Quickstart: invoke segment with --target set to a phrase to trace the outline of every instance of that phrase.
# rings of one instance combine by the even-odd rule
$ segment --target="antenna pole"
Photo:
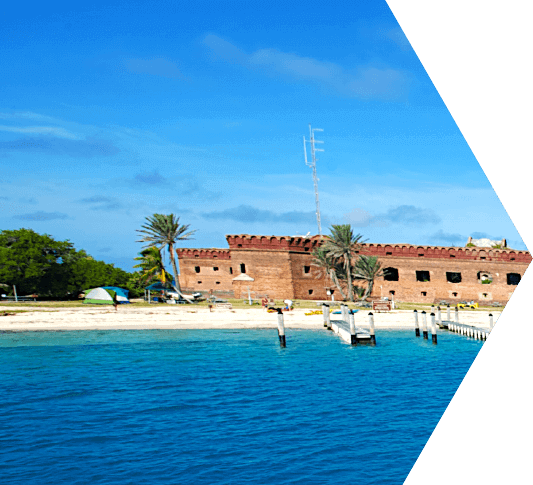
[[[314,186],[316,209],[317,224],[320,237],[322,235],[321,222],[320,209],[318,187],[318,180],[316,170],[316,161],[318,160],[316,156],[316,152],[323,151],[325,150],[317,148],[315,146],[316,143],[323,143],[323,141],[315,140],[314,131],[324,131],[321,129],[312,129],[310,124],[309,124],[311,151],[311,162],[308,162],[307,157],[305,135],[304,138],[304,153],[305,161],[306,165],[312,168]]]

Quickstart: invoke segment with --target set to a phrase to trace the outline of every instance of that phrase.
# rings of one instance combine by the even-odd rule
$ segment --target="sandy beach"
[[[120,306],[118,311],[108,307],[55,308],[30,306],[26,307],[12,307],[5,305],[0,307],[0,314],[16,310],[26,310],[14,315],[0,316],[0,331],[51,331],[121,329],[196,329],[277,328],[277,317],[275,313],[268,313],[261,309],[237,309],[233,310],[217,309],[211,312],[205,307],[189,307],[165,305],[155,305],[151,307]],[[408,309],[383,313],[374,313],[376,328],[414,328],[413,312]],[[323,315],[304,315],[309,309],[297,309],[284,313],[285,328],[303,328],[316,329],[323,328]],[[459,318],[461,323],[483,327],[488,327],[489,321],[488,312],[480,311],[476,312],[462,311]],[[357,326],[364,327],[368,325],[368,311],[360,311],[355,314],[355,322]],[[495,324],[500,313],[493,313]],[[342,316],[331,314],[332,321]],[[443,319],[447,315],[443,311]]]

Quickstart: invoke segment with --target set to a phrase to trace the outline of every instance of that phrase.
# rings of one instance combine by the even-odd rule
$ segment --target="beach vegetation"
[[[386,270],[383,270],[381,264],[376,256],[372,256],[360,255],[354,266],[354,279],[366,281],[367,285],[365,294],[363,295],[363,299],[369,297],[372,292],[375,278],[386,276]]]
[[[164,284],[168,281],[171,282],[173,278],[171,274],[166,271],[160,248],[153,246],[143,249],[140,253],[139,257],[135,258],[139,263],[133,267],[140,269],[138,276],[139,282],[143,285],[148,285],[158,281]]]
[[[79,294],[88,289],[100,286],[117,286],[129,289],[130,273],[101,261],[95,260],[83,250],[76,250],[73,244],[69,240],[57,241],[47,234],[40,234],[30,229],[0,231],[0,281],[8,286],[5,292],[11,294],[13,285],[15,285],[19,296],[35,294],[42,298],[57,298],[62,299],[77,298]]]
[[[349,301],[354,302],[354,287],[352,279],[352,269],[354,260],[357,257],[353,254],[360,249],[362,241],[362,234],[354,234],[350,224],[332,225],[330,229],[331,234],[328,237],[322,247],[325,251],[327,256],[334,260],[342,263],[346,276],[348,297]]]
[[[155,247],[160,250],[166,247],[170,259],[174,276],[174,289],[183,297],[180,286],[175,254],[175,246],[177,242],[191,239],[196,230],[189,230],[190,225],[180,225],[179,218],[173,214],[165,215],[156,213],[151,216],[147,217],[145,223],[138,232],[142,235],[141,239],[137,241],[147,243],[145,247]]]

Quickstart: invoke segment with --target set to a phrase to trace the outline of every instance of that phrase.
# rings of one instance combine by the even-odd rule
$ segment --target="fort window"
[[[312,295],[313,293],[313,289],[309,289],[308,292],[309,295]]]
[[[392,252],[386,252],[386,254],[387,256],[392,255]]]
[[[217,267],[213,267],[213,271],[217,271],[220,269]]]
[[[423,291],[422,293],[421,291],[422,296],[427,296],[427,292]]]
[[[195,258],[199,258],[199,254],[198,256],[196,253]]]
[[[398,269],[396,268],[389,267],[384,269],[384,280],[387,281],[397,281],[399,280],[399,276]]]
[[[430,272],[428,271],[416,271],[416,280],[419,282],[429,282],[430,280]]]
[[[483,293],[482,295],[484,298],[488,298],[488,294],[487,293]]]
[[[478,281],[482,284],[491,284],[493,280],[491,273],[479,271],[477,274]]]
[[[510,260],[513,261],[516,259],[513,257],[511,257]]]
[[[306,274],[310,273],[310,266],[304,266],[304,273]]]
[[[217,258],[219,256],[215,254],[215,255],[212,256],[215,258]]]
[[[450,258],[455,258],[456,257],[455,254],[450,254]]]
[[[479,258],[482,260],[486,260],[486,258],[487,257],[483,256]]]
[[[306,246],[305,251],[309,251],[311,249],[307,247]]]
[[[507,284],[510,285],[518,285],[521,279],[521,275],[517,273],[508,273],[507,276]]]
[[[242,244],[237,244],[238,249],[239,248],[242,248]]]
[[[389,294],[392,296],[396,295],[395,294],[395,292],[396,291],[393,290],[389,291]]]
[[[458,293],[457,292],[453,292],[452,295],[453,297],[457,297],[458,295]]]
[[[217,281],[214,283],[218,285],[221,283],[218,281]]]
[[[229,273],[232,274],[233,274],[233,269],[231,266],[229,269]]]
[[[419,257],[424,257],[424,254],[423,253],[419,253],[418,256]]]
[[[446,272],[446,277],[448,282],[453,283],[461,283],[462,279],[461,273],[453,272]]]
[[[195,271],[196,273],[200,273],[200,266],[195,266]]]
[[[202,284],[202,281],[199,281],[196,283],[201,284]]]
[[[246,273],[246,268],[244,263],[241,263],[240,265],[240,269],[241,273]]]

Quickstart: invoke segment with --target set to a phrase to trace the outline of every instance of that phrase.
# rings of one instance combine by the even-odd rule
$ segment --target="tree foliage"
[[[102,261],[96,261],[83,250],[76,250],[70,241],[57,241],[46,234],[39,234],[30,229],[0,231],[0,282],[11,287],[16,284],[18,295],[37,294],[44,297],[64,298],[75,297],[85,290],[100,286],[117,286],[129,289],[133,292],[132,296],[136,296],[137,291],[132,286],[132,275],[124,270],[115,267]]]
[[[330,229],[331,234],[327,236],[322,246],[313,250],[313,264],[324,269],[326,273],[339,291],[343,299],[353,301],[357,298],[367,298],[372,292],[375,278],[384,276],[385,272],[381,268],[381,264],[377,261],[377,257],[359,255],[358,251],[361,247],[363,235],[354,233],[350,225],[333,225]],[[366,281],[366,289],[353,284],[359,280]]]
[[[174,247],[178,241],[189,240],[196,231],[194,230],[189,231],[190,225],[179,225],[179,218],[173,214],[165,215],[156,213],[149,217],[146,217],[146,222],[138,232],[144,235],[136,242],[144,242],[149,243],[144,247],[149,247],[153,246],[161,250],[166,247],[169,254],[174,275],[175,288],[181,295],[181,290],[175,258]]]
[[[352,276],[352,265],[355,258],[354,253],[360,248],[362,241],[362,234],[355,235],[349,223],[342,225],[332,225],[330,229],[331,234],[322,247],[325,251],[327,256],[338,262],[342,262],[346,275],[348,297],[350,301],[354,302],[354,296]]]
[[[139,256],[135,260],[140,262],[133,268],[140,268],[139,279],[142,284],[149,284],[153,282],[159,281],[164,284],[167,281],[172,282],[172,275],[166,271],[160,249],[154,246],[142,250]]]

